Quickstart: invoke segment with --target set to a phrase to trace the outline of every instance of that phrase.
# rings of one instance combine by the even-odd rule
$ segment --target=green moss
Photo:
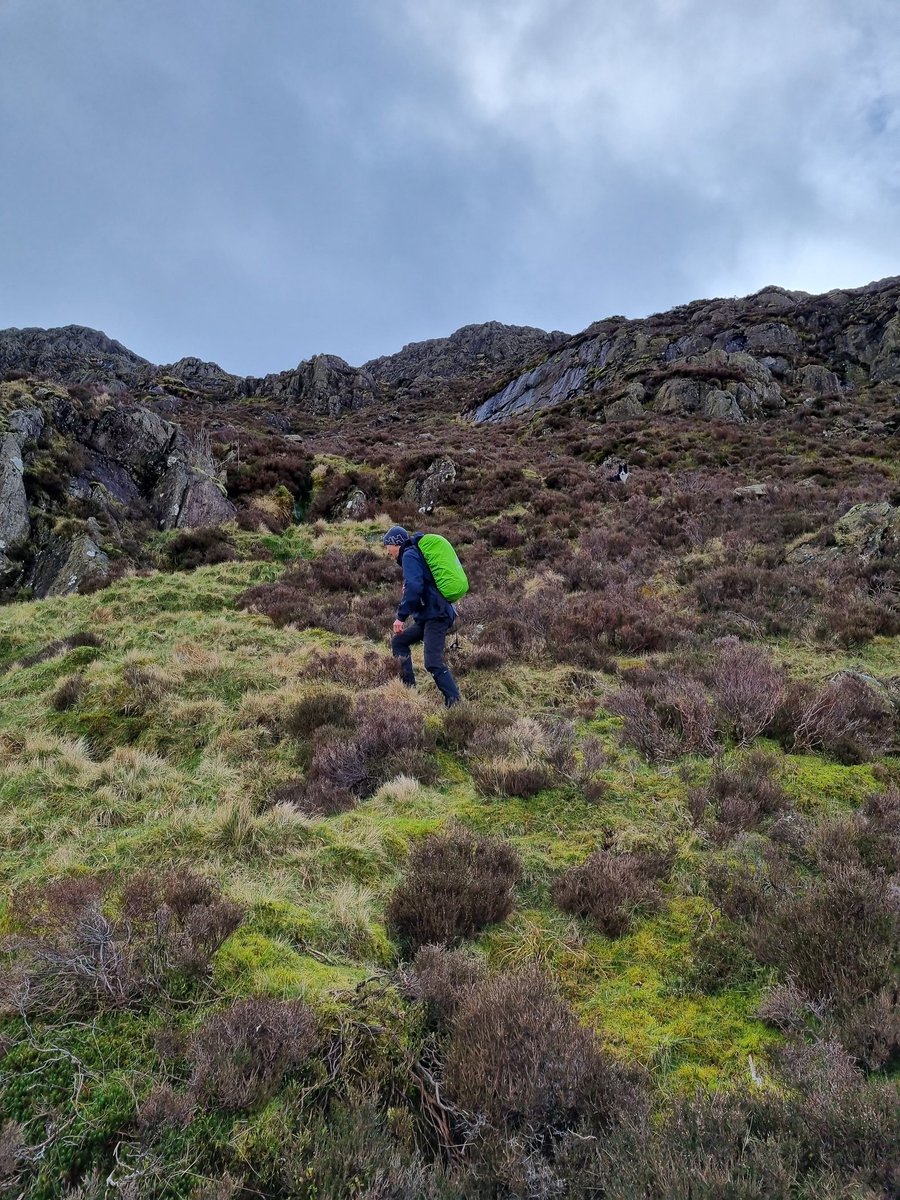
[[[801,812],[831,813],[856,807],[866,795],[879,788],[870,764],[845,766],[816,755],[785,755],[784,786]]]
[[[222,947],[216,955],[214,966],[215,982],[228,994],[236,997],[260,995],[281,999],[297,997],[314,999],[336,990],[352,988],[366,976],[362,968],[325,963],[307,954],[296,951],[288,941],[264,936],[251,930],[239,929]]]

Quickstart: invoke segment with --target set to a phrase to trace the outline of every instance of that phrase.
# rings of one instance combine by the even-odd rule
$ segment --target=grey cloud
[[[6,2],[0,18],[0,325],[80,323],[96,325],[157,362],[197,353],[241,374],[282,369],[318,351],[337,352],[355,363],[473,321],[493,319],[575,330],[613,311],[635,316],[715,292],[735,295],[772,282],[818,290],[897,272],[899,242],[897,157],[900,15],[886,0],[759,0],[711,7],[699,0],[637,0],[629,6],[585,0],[398,0],[249,5],[238,0]]]

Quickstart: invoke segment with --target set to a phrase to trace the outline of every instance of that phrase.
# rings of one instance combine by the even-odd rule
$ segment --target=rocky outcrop
[[[377,383],[388,385],[392,389],[413,389],[429,381],[478,380],[518,368],[553,350],[566,341],[568,335],[558,332],[548,332],[536,328],[507,325],[497,322],[462,327],[448,337],[407,344],[397,353],[372,360],[363,367]]]
[[[209,457],[192,453],[190,457],[179,457],[177,453],[170,456],[172,461],[157,483],[153,496],[153,507],[162,529],[207,527],[222,524],[234,518],[236,510],[228,499],[224,484],[216,471],[215,465]]]
[[[814,296],[770,286],[745,299],[702,301],[642,320],[609,319],[568,340],[545,359],[481,400],[470,414],[476,423],[501,421],[571,402],[584,414],[611,421],[636,419],[647,412],[711,417],[731,421],[755,420],[806,398],[840,394],[858,385],[900,382],[900,279],[892,278],[859,289]]]
[[[407,344],[400,352],[354,367],[332,355],[317,355],[292,369],[260,377],[236,377],[214,364],[189,356],[167,366],[155,366],[99,332],[78,326],[0,331],[0,372],[21,371],[68,383],[95,384],[114,394],[127,389],[169,414],[197,399],[233,400],[256,396],[272,401],[284,431],[291,423],[282,415],[293,407],[326,418],[357,411],[377,401],[438,400],[465,407],[476,423],[501,421],[573,402],[582,414],[609,421],[634,420],[648,413],[689,414],[730,421],[754,420],[805,399],[841,394],[857,386],[900,383],[900,279],[892,278],[860,288],[817,296],[770,286],[747,298],[703,300],[637,321],[612,316],[574,336],[495,322],[465,326],[448,337]],[[724,376],[700,378],[705,365],[729,367]],[[389,422],[389,409],[377,418]]]
[[[332,416],[358,409],[375,398],[376,384],[366,369],[354,368],[336,356],[320,355],[299,364],[296,368],[258,378],[236,376],[213,363],[189,356],[168,365],[154,365],[98,331],[76,325],[50,329],[9,329],[0,331],[0,374],[21,373],[70,385],[92,385],[115,396],[130,392],[140,397],[196,399],[209,398],[237,400],[249,396],[263,396],[319,415]]]
[[[63,534],[53,536],[37,557],[30,580],[34,594],[40,597],[70,594],[103,585],[109,578],[110,560],[90,533],[82,532],[69,537]]]
[[[368,503],[368,497],[359,487],[353,487],[347,493],[332,509],[330,515],[335,520],[360,520],[365,513]]]
[[[0,330],[0,373],[22,372],[74,384],[99,383],[114,391],[134,387],[153,370],[151,364],[102,332],[76,325],[49,329],[33,328]]]
[[[24,479],[24,462],[20,440],[15,434],[9,433],[0,438],[0,551],[5,555],[7,551],[19,549],[27,540],[30,530],[28,502]]]
[[[817,567],[851,556],[864,563],[872,562],[882,556],[900,552],[900,509],[885,501],[856,504],[840,517],[824,542],[820,536],[806,536],[789,549],[786,561],[801,566],[813,565]]]
[[[266,376],[261,380],[244,380],[244,393],[264,396],[288,404],[296,404],[315,415],[335,417],[346,411],[355,411],[371,402],[375,395],[375,381],[365,368],[353,368],[342,359],[331,355],[319,355],[305,362],[301,362],[295,370]]]
[[[444,498],[457,477],[457,466],[449,456],[444,455],[434,460],[423,475],[408,482],[404,491],[404,499],[416,504],[419,512],[430,512]]]
[[[223,473],[206,442],[140,405],[99,398],[72,396],[60,387],[4,384],[0,396],[0,421],[0,596],[8,597],[24,584],[39,597],[96,585],[108,576],[111,548],[120,555],[135,522],[164,529],[217,525],[232,519],[236,511],[227,497]],[[37,404],[9,409],[11,397],[30,396]]]

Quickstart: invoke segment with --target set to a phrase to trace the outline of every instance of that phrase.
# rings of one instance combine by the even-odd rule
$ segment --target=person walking
[[[407,687],[416,687],[410,647],[420,641],[424,643],[424,664],[443,696],[445,705],[449,708],[460,701],[460,693],[455,680],[444,659],[444,653],[447,634],[453,628],[457,615],[456,608],[441,592],[422,552],[417,545],[418,534],[413,538],[403,526],[393,525],[382,538],[389,556],[400,563],[403,575],[403,591],[392,628],[392,654],[401,661],[401,679]],[[411,616],[414,623],[408,627],[406,623]]]

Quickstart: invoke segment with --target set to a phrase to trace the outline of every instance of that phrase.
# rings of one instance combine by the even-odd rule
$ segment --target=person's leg
[[[424,657],[426,670],[430,672],[443,696],[445,704],[448,708],[460,701],[459,689],[449,668],[444,660],[445,639],[452,623],[445,620],[431,620],[424,623]]]
[[[393,656],[401,660],[401,678],[404,684],[409,687],[415,687],[416,682],[413,667],[410,647],[423,639],[423,626],[417,623],[413,623],[401,633],[392,636],[391,647]]]

